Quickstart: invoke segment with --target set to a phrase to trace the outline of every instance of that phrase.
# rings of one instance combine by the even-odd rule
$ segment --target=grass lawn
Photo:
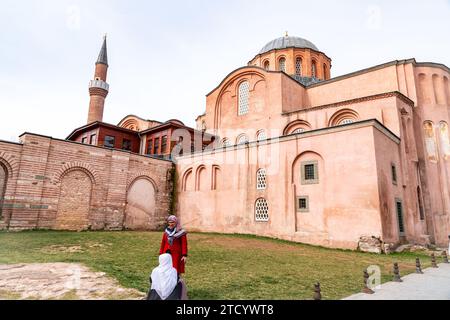
[[[370,265],[378,265],[381,269],[383,282],[390,281],[392,277],[392,262],[398,262],[402,276],[415,271],[415,256],[421,257],[423,268],[431,266],[430,257],[409,253],[386,255],[380,255],[324,248],[253,236],[191,233],[188,237],[189,247],[189,257],[185,277],[190,299],[311,299],[313,294],[313,284],[320,280],[323,299],[339,299],[361,291],[363,283],[362,271]],[[117,279],[121,285],[147,292],[149,284],[148,279],[151,270],[158,264],[158,254],[162,233],[148,232],[85,232],[81,233],[48,231],[31,231],[18,233],[0,232],[0,264],[62,262],[77,262],[82,263],[96,271],[102,271]]]

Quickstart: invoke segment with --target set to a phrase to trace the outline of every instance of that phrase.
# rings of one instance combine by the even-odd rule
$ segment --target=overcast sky
[[[26,131],[64,138],[75,128],[86,124],[89,99],[87,84],[93,77],[94,65],[100,49],[103,34],[108,33],[109,76],[110,92],[105,105],[104,122],[116,124],[127,114],[134,114],[144,118],[163,121],[176,117],[192,127],[197,115],[204,112],[206,94],[217,86],[228,73],[248,63],[267,42],[284,34],[306,38],[333,59],[332,77],[337,76],[389,61],[415,57],[419,61],[440,62],[450,67],[450,0],[414,1],[364,1],[238,0],[181,0],[177,1],[109,0],[0,0],[0,139],[17,141],[17,136]]]

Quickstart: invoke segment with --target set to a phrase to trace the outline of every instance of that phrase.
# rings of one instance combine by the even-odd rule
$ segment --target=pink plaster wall
[[[212,165],[218,165],[220,169],[220,185],[217,190],[196,190],[195,185],[196,178],[189,174],[187,192],[181,188],[178,197],[178,212],[186,229],[230,233],[234,232],[256,234],[333,247],[356,248],[360,235],[382,236],[382,232],[379,211],[379,201],[374,140],[374,129],[372,121],[370,124],[355,124],[348,128],[333,129],[329,132],[311,132],[277,142],[261,145],[252,144],[248,147],[233,148],[225,152],[217,151],[212,154],[200,154],[179,159],[177,169],[182,181],[186,171],[197,172],[198,166],[206,166],[205,176],[207,186],[212,179]],[[301,161],[319,160],[319,184],[311,185],[302,185],[300,181],[300,167]],[[255,201],[262,197],[268,201],[270,218],[268,222],[256,222],[254,213]],[[296,196],[305,195],[310,196],[310,213],[298,213],[295,206]],[[268,185],[266,190],[256,190],[256,173],[259,168],[266,168]]]
[[[234,144],[239,134],[246,133],[251,141],[256,141],[256,131],[265,129],[269,139],[288,134],[300,127],[310,130],[323,129],[335,126],[343,114],[352,114],[354,122],[375,119],[393,133],[373,129],[373,135],[344,135],[345,131],[333,133],[314,137],[302,134],[298,145],[290,141],[282,141],[279,145],[277,180],[270,183],[277,190],[276,196],[269,192],[254,191],[255,177],[259,159],[253,149],[265,150],[263,146],[246,148],[241,145],[238,151],[217,151],[213,158],[205,155],[192,158],[193,163],[184,158],[179,165],[180,174],[189,166],[194,168],[191,180],[195,183],[195,166],[210,161],[217,166],[219,153],[229,160],[238,154],[246,160],[239,165],[230,163],[220,167],[221,191],[195,191],[195,187],[185,194],[181,193],[179,207],[193,228],[226,232],[239,232],[261,234],[311,243],[343,247],[354,247],[357,234],[378,235],[390,242],[434,243],[447,246],[447,236],[450,232],[450,138],[442,135],[442,123],[450,124],[450,99],[449,70],[444,66],[432,63],[418,63],[413,59],[396,61],[329,80],[306,88],[296,83],[283,73],[263,70],[251,66],[236,70],[226,77],[220,85],[207,96],[206,113],[197,120],[205,121],[209,132],[228,138]],[[325,173],[321,186],[298,186],[290,182],[289,176],[295,169],[294,158],[303,156],[316,157]],[[268,224],[253,223],[254,200],[263,195],[267,196],[276,215]],[[236,86],[245,78],[252,83],[250,95],[250,113],[244,116],[237,116]],[[316,205],[314,213],[296,214],[294,208],[294,194],[307,192]],[[351,182],[355,187],[343,183],[346,164],[356,171],[364,163],[369,178]],[[404,238],[399,237],[394,198],[402,199],[406,232]],[[423,126],[426,120],[433,123],[433,139],[436,157],[429,158]],[[346,227],[361,218],[353,212],[364,211],[368,203],[368,214],[364,214],[368,225],[356,225],[354,232]],[[419,216],[417,187],[421,190],[425,215],[423,221]],[[396,163],[399,182],[395,186],[391,180],[391,162]],[[207,164],[203,174],[212,178],[212,171]],[[361,187],[372,190],[362,195],[356,191]],[[272,65],[275,58],[274,53],[268,53]],[[398,142],[393,142],[392,134],[400,138]],[[256,56],[254,63],[261,64],[262,60]],[[306,149],[318,153],[302,154]],[[345,137],[340,145],[338,137]]]

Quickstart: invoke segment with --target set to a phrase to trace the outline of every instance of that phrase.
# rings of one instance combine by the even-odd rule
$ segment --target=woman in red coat
[[[178,219],[174,216],[170,216],[167,221],[168,221],[168,226],[165,230],[162,240],[160,250],[160,255],[168,252],[169,251],[172,256],[173,267],[177,270],[178,274],[185,273],[185,265],[187,258],[188,251],[187,246],[187,242],[186,231],[182,229],[178,222]]]

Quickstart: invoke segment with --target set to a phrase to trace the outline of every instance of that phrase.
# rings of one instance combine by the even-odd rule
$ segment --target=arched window
[[[297,76],[301,76],[302,74],[302,59],[298,57],[297,59],[296,57],[296,74]]]
[[[323,66],[323,78],[325,81],[328,77],[327,76],[327,67],[325,63]]]
[[[203,121],[201,127],[201,129],[204,133],[207,129],[207,127],[205,121]]]
[[[265,222],[269,221],[269,209],[267,201],[263,198],[261,198],[257,200],[255,204],[255,220],[261,222]]]
[[[246,143],[249,141],[248,137],[244,134],[242,134],[238,136],[237,141],[237,145],[245,144]]]
[[[262,141],[267,139],[267,136],[264,130],[260,130],[259,132],[258,130],[257,137],[257,141]]]
[[[311,76],[315,78],[317,74],[317,70],[316,63],[315,61],[312,61]]]
[[[445,121],[441,121],[439,124],[439,126],[441,142],[442,154],[443,152],[445,158],[446,160],[449,156],[450,158],[450,147],[449,132],[448,125]]]
[[[279,61],[279,71],[287,72],[286,71],[286,59],[284,58],[280,58]]]
[[[358,121],[359,117],[358,113],[355,111],[351,109],[342,109],[334,113],[330,119],[329,124],[330,127],[335,126],[349,124]]]
[[[259,169],[257,172],[257,190],[265,190],[267,186],[267,179],[266,170],[264,169]]]
[[[264,68],[265,70],[269,70],[270,66],[270,62],[266,60],[264,63]]]
[[[5,196],[7,182],[8,174],[6,167],[4,167],[0,162],[0,219],[2,216],[2,212],[4,196]]]
[[[287,135],[294,134],[302,133],[306,131],[311,130],[311,126],[307,121],[300,119],[290,122],[283,130],[283,135]]]
[[[224,138],[221,143],[221,147],[227,147],[231,146],[231,143],[229,139],[228,138]]]
[[[432,161],[437,161],[437,153],[435,136],[434,129],[434,123],[430,121],[425,121],[423,125],[425,139],[425,143],[428,156],[428,159]]]
[[[307,130],[304,128],[297,128],[299,129],[295,129],[292,133],[293,134],[297,134],[305,132]]]
[[[239,100],[238,105],[239,103],[238,110],[238,115],[244,115],[248,113],[249,111],[249,81],[245,81],[240,84],[239,89],[239,96],[238,98]]]
[[[342,119],[338,124],[338,125],[342,125],[354,123],[354,119],[346,118],[347,119]]]

